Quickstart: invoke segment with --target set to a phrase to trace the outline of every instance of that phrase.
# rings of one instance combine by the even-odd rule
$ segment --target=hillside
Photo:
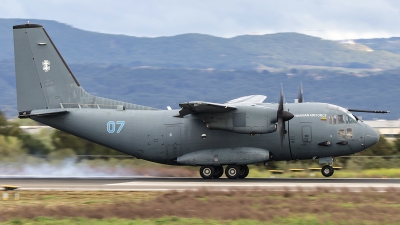
[[[400,116],[400,104],[395,104],[399,95],[400,79],[400,56],[394,51],[385,51],[379,41],[373,46],[374,40],[350,46],[334,41],[323,40],[315,37],[294,33],[283,33],[259,36],[255,35],[248,35],[231,38],[222,38],[198,34],[187,34],[170,37],[142,38],[119,35],[102,34],[80,30],[67,25],[52,21],[34,21],[30,22],[43,24],[79,81],[88,92],[100,96],[165,109],[167,105],[177,109],[180,102],[199,100],[215,102],[224,102],[241,96],[253,94],[264,94],[268,96],[267,102],[277,102],[280,83],[283,83],[287,102],[292,102],[296,97],[300,81],[303,82],[306,101],[326,102],[352,108],[389,110],[393,112],[388,115],[376,115],[366,114],[361,116],[368,119],[376,117],[397,120]],[[0,108],[9,117],[16,115],[16,100],[12,34],[12,26],[27,21],[12,19],[0,19]]]
[[[391,110],[392,114],[384,115],[365,114],[361,116],[367,119],[375,118],[398,119],[400,114],[400,105],[394,103],[398,101],[400,82],[400,70],[387,71],[364,77],[359,77],[346,73],[322,70],[294,70],[283,72],[258,72],[254,70],[240,71],[199,70],[177,69],[132,68],[120,65],[102,66],[90,64],[70,64],[72,70],[83,87],[90,93],[100,96],[163,109],[169,106],[175,109],[179,108],[178,104],[183,102],[199,100],[222,103],[241,96],[256,94],[263,94],[268,96],[266,102],[278,102],[280,82],[283,84],[285,95],[287,102],[293,102],[297,95],[300,82],[303,82],[305,101],[326,102],[352,108]],[[0,66],[0,109],[4,110],[8,116],[16,116],[16,100],[13,62],[1,61]]]
[[[199,34],[185,34],[169,37],[148,38],[96,33],[77,29],[65,24],[44,20],[29,20],[34,23],[42,24],[50,35],[68,63],[92,63],[104,65],[118,64],[132,67],[145,66],[171,68],[186,68],[203,69],[212,68],[222,70],[280,69],[295,68],[332,68],[337,70],[360,69],[387,69],[400,68],[400,57],[398,53],[372,47],[376,51],[370,52],[350,49],[335,41],[323,40],[319,38],[296,33],[283,33],[263,35],[247,35],[230,38],[223,38]],[[13,54],[12,31],[12,26],[18,24],[25,23],[27,19],[0,19],[0,60],[7,59],[12,59]]]
[[[370,48],[375,50],[386,51],[391,52],[396,54],[400,54],[400,37],[394,37],[390,38],[385,38],[365,39],[356,39],[355,42],[358,43],[369,46]]]

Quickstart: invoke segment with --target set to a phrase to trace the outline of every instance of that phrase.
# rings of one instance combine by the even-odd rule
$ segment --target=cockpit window
[[[345,115],[338,115],[338,121],[337,119],[338,123],[339,124],[345,124],[347,119],[347,116]]]
[[[349,112],[348,116],[347,114],[348,119],[348,123],[357,123],[357,121],[355,117]]]
[[[329,122],[329,124],[336,124],[337,118],[337,116],[335,115],[330,115],[328,116]]]
[[[341,114],[339,115],[328,115],[329,124],[344,124],[357,123],[356,120],[352,114],[349,114],[345,115]]]

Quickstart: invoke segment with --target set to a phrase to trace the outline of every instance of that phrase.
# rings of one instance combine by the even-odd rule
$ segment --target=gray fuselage
[[[80,137],[142,159],[165,164],[177,164],[176,158],[185,154],[206,149],[215,149],[245,147],[254,147],[268,150],[273,156],[272,160],[290,160],[318,158],[353,154],[366,149],[376,143],[379,138],[378,133],[360,120],[356,120],[349,112],[340,107],[324,103],[292,103],[284,105],[285,110],[289,111],[296,116],[285,124],[287,132],[281,149],[279,143],[279,132],[274,132],[266,134],[242,134],[225,131],[208,129],[203,121],[195,115],[188,115],[182,118],[176,117],[178,110],[127,110],[84,108],[69,108],[67,114],[49,117],[43,117],[31,116],[32,119]],[[277,108],[277,104],[270,104],[262,103],[253,107],[264,107]],[[346,117],[346,121],[341,122],[342,115]],[[329,145],[321,145],[321,143],[329,143]]]

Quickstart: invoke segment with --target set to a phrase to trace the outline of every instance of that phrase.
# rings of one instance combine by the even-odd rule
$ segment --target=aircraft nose
[[[368,148],[372,146],[378,142],[380,137],[378,132],[372,128],[370,126],[369,128],[365,134],[364,145],[365,143],[365,148]]]

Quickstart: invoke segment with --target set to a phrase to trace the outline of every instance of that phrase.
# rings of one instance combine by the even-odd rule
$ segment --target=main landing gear
[[[247,165],[228,165],[225,170],[225,175],[230,179],[243,179],[247,177],[249,173],[249,169]],[[219,178],[223,175],[224,171],[223,167],[221,166],[202,166],[200,169],[200,174],[202,178],[206,179],[210,179],[215,178],[215,179]]]

